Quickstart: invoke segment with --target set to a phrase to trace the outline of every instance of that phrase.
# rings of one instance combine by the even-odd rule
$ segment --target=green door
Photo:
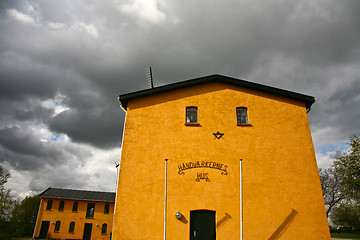
[[[190,240],[216,240],[216,230],[215,215],[215,211],[201,210],[197,210],[195,211],[191,211],[190,214]]]

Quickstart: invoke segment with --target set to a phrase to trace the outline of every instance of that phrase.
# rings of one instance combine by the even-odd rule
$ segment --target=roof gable
[[[180,89],[202,84],[213,82],[220,82],[230,84],[232,85],[250,89],[272,94],[304,102],[307,109],[310,109],[312,104],[315,102],[315,98],[311,96],[306,95],[294,92],[273,87],[251,82],[243,80],[215,74],[217,75],[212,75],[184,81],[153,88],[120,95],[119,100],[122,106],[125,110],[127,109],[128,101],[139,98],[153,95],[174,90]]]
[[[42,198],[55,198],[62,199],[83,200],[96,201],[111,202],[115,202],[115,193],[113,192],[102,192],[94,191],[74,190],[68,189],[52,188],[50,187],[39,195]]]

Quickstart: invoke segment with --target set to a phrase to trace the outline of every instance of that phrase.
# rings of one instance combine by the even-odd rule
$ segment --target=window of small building
[[[105,214],[109,213],[109,207],[110,207],[108,203],[106,203],[104,208],[104,212]]]
[[[75,223],[76,222],[71,222],[69,226],[69,233],[74,233]]]
[[[248,124],[248,112],[246,107],[238,107],[236,108],[237,124],[239,125],[244,124]]]
[[[101,234],[106,234],[107,232],[107,225],[105,222],[102,226]]]
[[[59,208],[58,209],[59,211],[63,211],[64,207],[64,202],[62,199],[59,204]]]
[[[53,201],[52,200],[48,200],[46,210],[51,210]]]
[[[93,218],[94,216],[95,207],[95,203],[88,203],[87,207],[86,218]]]
[[[61,223],[60,221],[56,221],[55,226],[54,232],[59,232],[60,231],[60,227]]]
[[[73,209],[72,210],[73,212],[77,212],[78,210],[78,202],[74,202],[73,205]]]
[[[194,124],[198,123],[198,108],[193,106],[189,107],[186,107],[186,124]]]

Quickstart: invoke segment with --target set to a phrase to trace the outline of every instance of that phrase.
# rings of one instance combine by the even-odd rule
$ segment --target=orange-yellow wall
[[[204,209],[216,211],[217,233],[217,240],[239,239],[240,233],[239,171],[240,159],[243,159],[243,199],[244,239],[286,239],[291,240],[330,239],[318,172],[306,110],[304,103],[264,93],[220,83],[211,83],[159,94],[129,101],[127,110],[117,194],[113,234],[113,240],[164,239],[164,193],[165,163],[164,159],[168,159],[167,240],[189,239],[190,217],[190,210]],[[186,170],[184,175],[178,174],[178,165],[193,161],[214,161],[228,165],[228,175],[222,175],[219,170],[204,168]],[[198,106],[198,126],[185,126],[185,110],[187,106]],[[250,126],[236,126],[236,107],[247,107]],[[198,173],[207,173],[211,181],[194,181]],[[175,212],[181,212],[184,217],[181,222],[175,218]],[[213,134],[218,131],[225,134],[221,139],[216,139]]]
[[[58,211],[59,204],[62,199],[52,199],[53,202],[51,210],[46,210],[48,198],[42,198],[41,200],[40,207],[36,224],[34,231],[34,238],[39,236],[42,221],[50,221],[49,231],[50,235],[50,238],[57,239],[82,239],[83,237],[84,227],[85,223],[93,223],[91,238],[93,240],[97,239],[102,240],[109,240],[112,229],[113,220],[114,204],[109,202],[110,207],[108,215],[104,213],[104,209],[106,202],[87,201],[77,200],[64,200],[65,203],[63,211]],[[86,218],[87,204],[90,202],[95,203],[95,210],[93,218]],[[54,231],[56,221],[61,221],[60,232],[54,232]],[[103,223],[107,223],[107,234],[101,234],[101,228]],[[75,228],[73,233],[69,233],[69,228],[70,222],[75,222]],[[78,212],[73,212],[72,210],[74,201],[78,201]]]

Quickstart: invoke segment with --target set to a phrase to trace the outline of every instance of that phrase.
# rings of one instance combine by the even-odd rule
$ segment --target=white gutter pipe
[[[242,159],[240,159],[240,240],[243,240],[243,187],[242,170]]]
[[[166,236],[167,222],[167,163],[168,159],[165,159],[165,191],[164,208],[164,240],[166,240]]]

